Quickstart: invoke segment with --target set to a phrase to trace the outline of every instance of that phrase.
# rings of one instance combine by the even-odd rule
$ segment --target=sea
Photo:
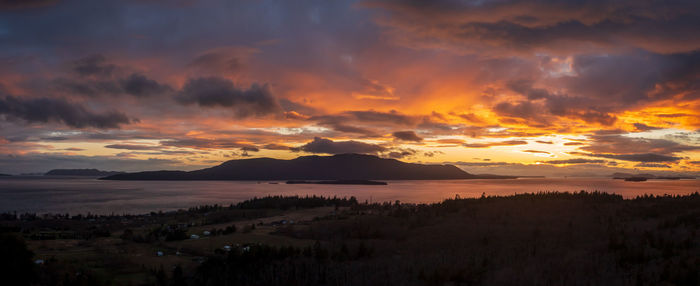
[[[161,211],[170,211],[208,204],[227,205],[251,198],[272,195],[282,195],[355,197],[362,202],[386,202],[431,203],[458,196],[462,198],[542,192],[561,192],[596,191],[620,194],[627,199],[646,194],[657,195],[680,195],[700,192],[700,180],[650,180],[642,182],[630,182],[608,178],[542,178],[450,180],[388,181],[388,185],[334,185],[288,184],[284,182],[230,181],[107,181],[94,178],[59,178],[35,176],[0,178],[0,212],[80,214],[142,214]]]

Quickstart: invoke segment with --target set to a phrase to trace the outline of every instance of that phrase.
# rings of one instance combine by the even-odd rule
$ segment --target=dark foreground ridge
[[[320,181],[315,181],[295,180],[291,180],[286,182],[286,184],[326,184],[349,185],[387,185],[387,183],[378,181],[366,180],[342,180]]]
[[[393,159],[386,159],[375,156],[356,154],[341,154],[332,156],[305,156],[289,160],[262,158],[231,160],[214,167],[189,172],[183,171],[156,171],[122,174],[110,176],[102,179],[111,180],[431,180],[454,179],[508,179],[516,177],[489,175],[476,175],[470,174],[453,165],[429,165],[403,162]]]
[[[118,174],[122,174],[124,172],[108,171],[103,171],[96,169],[53,169],[43,175],[48,176],[92,176],[96,177],[105,176],[109,176]]]
[[[501,197],[455,198],[432,204],[408,204],[397,201],[379,203],[347,198],[308,196],[271,196],[252,199],[229,205],[208,205],[172,212],[153,212],[147,215],[115,215],[107,216],[56,214],[39,215],[10,213],[0,214],[0,258],[6,271],[2,278],[5,285],[151,285],[155,286],[240,285],[581,285],[699,285],[700,281],[700,193],[677,196],[643,196],[625,200],[619,194],[577,192],[522,194]]]

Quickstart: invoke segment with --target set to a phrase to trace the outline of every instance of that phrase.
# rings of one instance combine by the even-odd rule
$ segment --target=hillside
[[[102,179],[113,180],[433,180],[448,179],[513,178],[515,177],[487,175],[483,176],[470,174],[453,165],[429,165],[403,162],[393,159],[385,159],[370,155],[350,154],[343,154],[331,156],[305,156],[289,160],[266,158],[245,159],[228,161],[218,166],[189,172],[181,171],[156,171],[121,174],[110,176]]]

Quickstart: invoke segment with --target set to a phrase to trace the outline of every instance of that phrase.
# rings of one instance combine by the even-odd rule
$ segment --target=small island
[[[388,183],[384,182],[368,180],[335,180],[317,181],[295,180],[291,180],[286,182],[286,184],[324,184],[347,185],[388,185]]]
[[[53,169],[43,175],[45,176],[86,176],[99,177],[115,175],[124,173],[123,172],[111,171],[104,171],[96,169]]]
[[[615,179],[629,181],[636,181],[634,182],[642,181],[646,181],[651,179],[660,180],[670,180],[693,179],[697,178],[690,176],[660,176],[652,174],[645,173],[639,174],[619,173],[615,173],[611,176]]]

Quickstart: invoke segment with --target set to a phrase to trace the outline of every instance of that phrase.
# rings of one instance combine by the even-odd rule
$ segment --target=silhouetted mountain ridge
[[[261,181],[266,180],[421,180],[499,178],[516,178],[507,176],[479,176],[468,173],[453,165],[429,165],[403,162],[393,159],[380,158],[376,156],[356,154],[342,154],[330,156],[304,156],[289,160],[262,158],[231,160],[214,167],[193,171],[156,171],[121,174],[110,176],[102,179],[115,180],[257,180]]]

